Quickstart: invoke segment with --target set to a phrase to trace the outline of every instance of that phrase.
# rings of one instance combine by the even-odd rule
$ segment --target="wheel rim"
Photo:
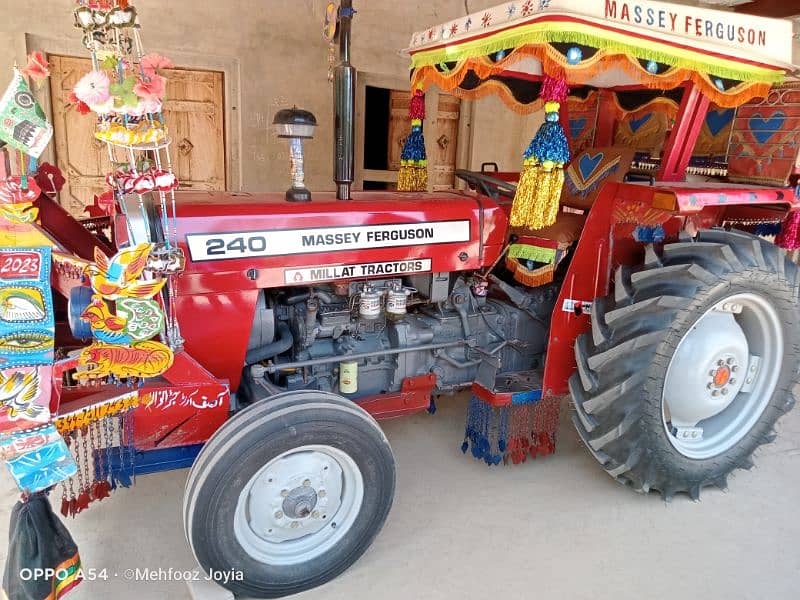
[[[241,547],[254,559],[270,565],[289,565],[302,563],[315,558],[328,551],[344,537],[355,521],[362,503],[364,492],[363,477],[357,465],[349,455],[334,447],[323,445],[308,445],[289,450],[271,460],[250,479],[240,494],[234,517],[234,534]]]
[[[766,298],[754,293],[740,293],[725,298],[703,314],[680,341],[667,369],[662,398],[662,420],[668,438],[675,449],[689,459],[706,459],[721,454],[736,445],[750,430],[762,415],[776,388],[783,361],[784,337],[778,312]]]

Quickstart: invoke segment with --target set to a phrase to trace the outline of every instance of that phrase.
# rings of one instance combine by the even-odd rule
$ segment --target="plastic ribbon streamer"
[[[545,101],[545,121],[539,129],[524,154],[523,166],[513,203],[510,218],[511,225],[515,227],[525,227],[536,230],[553,224],[557,217],[561,193],[564,182],[564,166],[570,159],[569,147],[565,133],[559,121],[560,104],[566,101],[568,90],[565,80],[545,76],[542,85],[541,96]]]
[[[422,131],[422,125],[425,114],[425,98],[421,89],[417,88],[413,92],[409,107],[409,117],[411,121],[411,130],[405,141],[401,156],[401,166],[398,174],[397,189],[401,191],[426,191],[428,180],[427,173],[427,160],[425,148],[425,143]]]

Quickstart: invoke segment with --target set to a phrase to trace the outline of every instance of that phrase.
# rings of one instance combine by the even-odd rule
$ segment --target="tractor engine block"
[[[517,290],[526,300],[516,304],[486,289],[485,284],[467,275],[440,274],[381,280],[354,281],[308,288],[283,288],[263,291],[256,312],[239,401],[251,402],[285,390],[311,389],[336,392],[353,399],[400,390],[403,379],[433,373],[437,378],[436,393],[453,392],[470,385],[475,378],[479,364],[490,355],[500,360],[500,371],[530,370],[542,365],[547,341],[549,319],[557,296],[557,288],[553,286]]]

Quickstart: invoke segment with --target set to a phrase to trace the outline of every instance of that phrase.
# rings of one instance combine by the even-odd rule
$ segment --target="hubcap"
[[[703,314],[680,341],[667,369],[662,400],[662,418],[670,442],[681,454],[694,459],[710,458],[728,450],[741,440],[761,416],[775,389],[783,358],[783,334],[777,310],[763,297],[749,292],[730,296]]]
[[[328,446],[310,445],[288,451],[273,459],[251,478],[240,494],[234,518],[234,532],[238,542],[249,555],[262,562],[274,565],[289,565],[308,561],[326,552],[343,537],[355,521],[363,499],[364,486],[361,472],[351,457],[339,449]]]

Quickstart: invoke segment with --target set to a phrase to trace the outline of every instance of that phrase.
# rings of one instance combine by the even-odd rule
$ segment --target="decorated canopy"
[[[542,74],[565,79],[570,86],[612,87],[639,86],[667,91],[691,80],[719,107],[734,107],[764,93],[794,68],[791,64],[792,27],[789,21],[659,2],[610,0],[511,0],[500,5],[413,34],[407,53],[411,56],[412,83],[424,90],[433,83],[446,91],[466,97],[477,97],[492,93],[504,96],[509,103],[529,104],[524,94],[538,95],[519,86],[520,81],[538,79]]]

